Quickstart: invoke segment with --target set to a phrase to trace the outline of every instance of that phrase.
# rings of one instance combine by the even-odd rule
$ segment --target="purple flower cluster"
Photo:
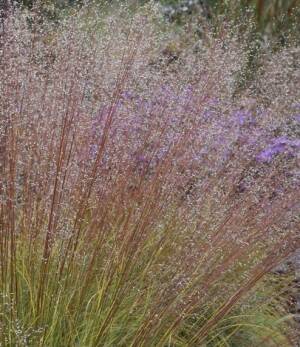
[[[280,154],[281,153],[286,152],[290,155],[295,155],[295,153],[299,151],[300,147],[300,140],[294,139],[290,139],[286,137],[281,137],[273,139],[273,140],[270,145],[269,145],[262,151],[261,151],[257,157],[258,162],[268,163],[272,161],[276,155]]]

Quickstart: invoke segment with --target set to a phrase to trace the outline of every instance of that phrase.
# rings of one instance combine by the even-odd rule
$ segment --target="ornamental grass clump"
[[[247,58],[247,43],[239,40],[232,29],[217,35],[207,31],[202,49],[196,52],[189,41],[179,58],[173,61],[161,53],[172,38],[155,11],[147,6],[134,15],[121,7],[104,14],[85,6],[80,12],[62,20],[57,28],[39,20],[38,14],[15,11],[7,14],[2,20],[0,39],[1,106],[0,141],[1,174],[0,183],[0,346],[254,346],[292,345],[293,338],[284,302],[278,294],[285,291],[285,285],[272,280],[269,272],[299,247],[299,114],[299,83],[297,65],[298,47],[292,47],[265,58],[250,88],[237,93],[236,84]]]

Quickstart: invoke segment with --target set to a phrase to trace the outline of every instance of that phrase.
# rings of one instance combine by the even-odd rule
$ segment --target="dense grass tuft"
[[[186,41],[179,57],[170,56],[167,49],[173,39],[154,8],[146,7],[133,16],[123,7],[104,14],[84,6],[80,12],[61,21],[57,27],[40,21],[37,14],[16,10],[3,18],[0,36],[0,171],[0,346],[291,346],[292,337],[285,305],[279,294],[285,291],[285,284],[272,279],[268,272],[300,246],[299,231],[299,115],[300,111],[299,64],[299,48],[291,46],[273,54],[265,53],[248,90],[237,90],[248,56],[248,42],[235,33],[235,29],[225,28],[218,34],[206,31],[199,47]]]

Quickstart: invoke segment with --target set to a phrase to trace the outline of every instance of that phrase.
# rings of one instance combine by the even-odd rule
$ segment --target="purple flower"
[[[123,99],[128,100],[132,100],[134,98],[134,94],[132,92],[128,91],[123,91],[121,95],[123,98]]]
[[[278,154],[284,151],[285,147],[284,145],[275,145],[277,146],[273,146],[269,147],[261,152],[257,157],[258,161],[263,162],[268,162],[272,161],[273,157]]]
[[[300,114],[296,114],[295,116],[294,114],[294,119],[298,122],[300,122]]]
[[[257,157],[258,162],[265,162],[263,163],[271,162],[274,157],[279,154],[286,151],[289,153],[287,154],[294,155],[300,148],[300,140],[293,140],[285,137],[281,137],[273,140],[271,144],[262,151],[261,151]]]
[[[300,109],[300,102],[294,102],[296,103],[292,104],[292,108],[298,110]]]
[[[216,97],[209,99],[208,104],[208,105],[213,106],[218,105],[220,102],[221,101],[217,98]]]
[[[235,112],[234,115],[237,119],[238,123],[242,126],[247,124],[248,125],[255,125],[256,123],[256,122],[251,111],[247,110],[239,110]]]
[[[140,155],[136,155],[136,159],[138,163],[143,164],[147,164],[149,162],[149,158],[148,160],[144,155],[138,154]]]
[[[204,120],[207,120],[213,117],[214,113],[214,112],[210,110],[206,110],[203,112],[203,116]]]
[[[97,144],[91,144],[89,149],[89,153],[92,159],[95,159],[97,155],[98,151],[98,147]]]

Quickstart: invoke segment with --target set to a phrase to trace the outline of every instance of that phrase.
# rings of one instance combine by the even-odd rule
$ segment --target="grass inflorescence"
[[[0,160],[0,346],[291,346],[293,337],[288,323],[293,319],[287,315],[286,304],[279,294],[284,293],[286,284],[271,278],[270,271],[299,247],[299,112],[299,47],[291,45],[273,54],[265,52],[249,88],[236,92],[237,80],[242,78],[248,54],[247,42],[236,35],[234,28],[225,28],[217,34],[208,30],[196,51],[194,42],[185,41],[181,55],[172,60],[165,52],[173,35],[163,27],[159,14],[148,6],[133,15],[122,6],[104,15],[88,6],[62,20],[58,26],[39,20],[38,14],[17,10],[7,13],[2,19],[0,38]]]

